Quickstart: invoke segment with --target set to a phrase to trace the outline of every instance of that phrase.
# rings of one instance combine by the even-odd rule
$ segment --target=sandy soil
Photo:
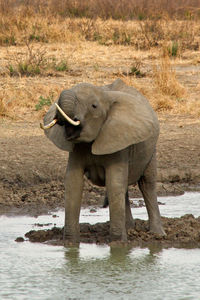
[[[64,206],[64,188],[63,183],[68,154],[56,148],[52,143],[47,140],[39,126],[39,122],[35,123],[4,121],[0,123],[0,156],[1,160],[0,167],[0,213],[24,213],[35,215],[43,213],[56,208]],[[184,117],[168,115],[160,115],[161,132],[158,147],[158,195],[171,195],[180,194],[187,190],[200,190],[200,121],[191,117]],[[104,198],[104,189],[93,186],[86,180],[83,198],[83,205],[102,205]],[[130,187],[130,197],[138,197],[140,194],[137,187]]]

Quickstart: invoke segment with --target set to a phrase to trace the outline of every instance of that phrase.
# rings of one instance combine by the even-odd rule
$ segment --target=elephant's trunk
[[[60,107],[56,102],[55,104],[56,106],[59,111],[62,115],[71,125],[76,126],[80,125],[80,120],[75,121],[70,118]]]
[[[80,125],[80,120],[75,121],[70,118],[60,107],[56,102],[55,105],[58,110],[67,121],[69,123],[74,126],[76,126]],[[59,120],[55,119],[54,120],[49,123],[50,124],[44,125],[41,123],[40,124],[41,129],[45,130],[49,129],[55,125],[58,121]]]

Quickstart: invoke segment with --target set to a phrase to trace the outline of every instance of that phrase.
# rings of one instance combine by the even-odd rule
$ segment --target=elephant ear
[[[70,152],[73,151],[73,145],[71,142],[67,141],[65,134],[65,130],[64,126],[61,126],[57,124],[54,125],[54,126],[50,128],[45,130],[45,134],[47,137],[49,139],[59,148],[62,150]],[[46,125],[53,121],[55,119],[56,115],[56,108],[55,104],[52,104],[47,112],[44,117],[44,125]]]
[[[118,91],[112,92],[112,91],[107,93],[108,99],[112,98],[112,104],[110,109],[106,120],[101,129],[97,137],[92,146],[92,153],[98,155],[110,154],[121,150],[133,144],[136,144],[144,141],[153,136],[155,136],[155,143],[158,136],[159,130],[159,126],[157,117],[146,98],[138,92],[133,96],[129,94]]]

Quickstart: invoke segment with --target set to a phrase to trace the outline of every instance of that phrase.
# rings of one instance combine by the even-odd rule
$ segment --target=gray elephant
[[[53,104],[45,115],[43,128],[47,137],[59,148],[69,152],[69,157],[65,180],[65,219],[64,240],[70,243],[79,242],[80,233],[79,226],[79,218],[83,186],[84,173],[95,185],[106,186],[106,190],[109,201],[110,221],[110,241],[127,241],[127,228],[134,226],[127,190],[129,185],[137,183],[143,195],[148,214],[150,231],[163,235],[165,234],[161,222],[160,214],[157,202],[156,187],[156,144],[159,133],[159,124],[155,113],[146,98],[134,88],[127,86],[122,80],[118,79],[111,84],[101,87],[85,83],[79,84],[61,93],[57,103]]]

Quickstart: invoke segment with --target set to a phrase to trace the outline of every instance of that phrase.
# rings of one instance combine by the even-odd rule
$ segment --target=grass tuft
[[[3,117],[7,116],[7,111],[5,105],[3,101],[4,100],[0,98],[0,116]]]
[[[160,66],[154,66],[154,75],[153,73],[154,82],[156,86],[162,94],[166,95],[179,99],[183,98],[185,96],[186,92],[184,88],[179,82],[177,78],[175,70],[173,70],[169,57],[166,55],[161,58]]]

